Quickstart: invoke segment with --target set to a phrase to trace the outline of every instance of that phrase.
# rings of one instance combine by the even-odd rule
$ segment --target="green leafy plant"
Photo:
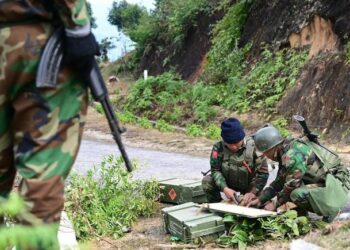
[[[312,228],[312,224],[307,217],[303,216],[298,217],[296,211],[290,210],[283,214],[275,217],[252,219],[244,218],[231,215],[227,215],[223,218],[226,224],[230,225],[229,233],[225,236],[221,236],[217,241],[217,245],[225,247],[238,247],[240,249],[245,249],[250,244],[267,239],[277,239],[281,240],[285,239],[289,239],[308,233]]]
[[[65,204],[65,209],[73,223],[76,231],[77,237],[82,240],[86,240],[94,237],[109,237],[118,238],[122,236],[128,227],[132,226],[139,216],[150,216],[157,210],[158,206],[156,201],[159,194],[159,187],[157,181],[146,181],[132,180],[131,174],[127,172],[123,164],[123,159],[110,155],[105,157],[99,166],[92,169],[84,176],[73,174],[70,179],[70,184],[66,191],[67,200]]]
[[[170,125],[168,123],[161,119],[162,120],[158,120],[156,126],[157,129],[162,132],[172,132],[176,130]]]
[[[207,138],[217,140],[221,138],[221,130],[218,126],[214,124],[211,124],[207,127],[206,132],[206,136]]]
[[[146,117],[142,117],[138,120],[138,124],[142,127],[146,129],[148,129],[152,128],[152,124]]]
[[[132,124],[136,123],[136,118],[132,113],[128,111],[123,111],[125,112],[117,112],[117,116],[119,119],[121,123],[125,123]]]
[[[21,249],[29,249],[27,248],[35,249],[39,248],[46,249],[59,249],[56,235],[57,233],[57,224],[47,225],[41,224],[33,215],[27,212],[25,208],[24,202],[17,193],[11,193],[8,199],[0,198],[0,220],[6,217],[6,222],[11,225],[0,224],[0,249],[10,249],[15,246]],[[11,221],[14,221],[17,216],[20,216],[29,222],[35,222],[35,225],[31,226],[14,225]]]
[[[187,134],[194,137],[199,137],[204,135],[204,133],[203,128],[198,125],[194,124],[190,124],[192,125],[187,126],[186,130],[186,134]]]
[[[290,134],[289,130],[287,128],[288,124],[288,120],[283,117],[279,117],[272,121],[271,122],[272,125],[277,128],[283,137],[288,137]]]
[[[220,83],[224,83],[232,76],[240,77],[243,64],[246,55],[252,46],[249,44],[242,49],[238,48],[238,41],[240,37],[242,29],[246,21],[247,16],[248,16],[251,3],[246,1],[239,1],[229,8],[226,6],[227,11],[223,19],[218,22],[213,29],[212,38],[212,46],[208,54],[208,64],[206,68],[206,76],[209,82]]]

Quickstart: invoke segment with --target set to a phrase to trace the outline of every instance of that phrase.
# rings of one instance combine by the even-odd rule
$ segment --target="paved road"
[[[135,178],[144,179],[152,178],[153,177],[159,180],[163,179],[172,178],[201,179],[202,176],[201,171],[207,171],[210,167],[208,158],[202,157],[198,157],[176,153],[169,153],[150,150],[137,148],[127,147],[126,149],[130,159],[136,159],[141,167],[141,168],[135,171],[134,176]],[[115,144],[106,142],[90,140],[83,140],[74,168],[78,172],[83,174],[95,164],[97,164],[101,162],[104,156],[111,154],[120,155],[118,148]]]

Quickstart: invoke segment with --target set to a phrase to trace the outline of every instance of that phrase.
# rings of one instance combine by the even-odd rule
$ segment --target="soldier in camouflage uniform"
[[[12,187],[16,172],[22,177],[19,187],[19,192],[24,198],[30,212],[45,223],[51,223],[58,222],[64,203],[64,182],[73,164],[79,148],[87,107],[87,86],[81,79],[79,69],[87,70],[98,50],[98,46],[94,37],[91,32],[89,19],[85,0],[54,0],[50,1],[42,0],[0,0],[0,149],[0,196],[7,197]],[[64,25],[65,29],[64,44],[66,63],[60,70],[56,88],[37,89],[35,85],[35,78],[41,53],[48,38],[54,29],[54,24]]]
[[[306,138],[292,139],[283,139],[276,128],[268,126],[257,131],[255,135],[253,136],[257,149],[270,159],[279,162],[279,171],[276,180],[270,186],[265,189],[259,197],[248,204],[248,206],[263,206],[268,210],[274,210],[285,203],[290,201],[296,204],[301,211],[310,211],[325,216],[325,218],[332,219],[338,213],[340,208],[345,204],[348,198],[347,194],[350,189],[350,176],[348,168],[342,165],[338,156],[332,152]],[[277,195],[276,203],[269,200]]]
[[[259,194],[266,184],[268,177],[268,168],[266,160],[257,157],[253,140],[249,137],[245,137],[244,131],[239,121],[234,118],[230,118],[222,122],[221,127],[221,131],[222,141],[217,142],[213,147],[210,158],[211,170],[211,175],[208,175],[203,178],[202,183],[203,189],[207,196],[208,202],[218,202],[222,200],[220,192],[223,192],[227,198],[239,202],[243,205],[249,202]],[[237,200],[236,191],[246,195]]]

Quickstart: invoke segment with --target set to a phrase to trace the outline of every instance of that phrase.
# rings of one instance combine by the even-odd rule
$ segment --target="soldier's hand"
[[[257,198],[254,199],[247,204],[247,207],[260,207],[261,205],[261,203],[259,199]]]
[[[256,198],[256,195],[254,193],[248,192],[250,193],[246,193],[243,197],[239,205],[245,206],[254,199]]]
[[[271,201],[269,202],[264,205],[264,209],[270,211],[276,211],[276,207],[274,203],[274,202]]]
[[[235,191],[233,189],[226,187],[225,187],[223,191],[226,197],[231,200],[235,200],[235,196],[234,198]]]
[[[78,71],[84,76],[90,73],[93,66],[94,60],[94,56],[100,54],[99,50],[99,46],[93,34],[90,32],[89,34],[81,37],[71,37],[66,34],[64,41],[64,59],[65,63],[69,65]]]

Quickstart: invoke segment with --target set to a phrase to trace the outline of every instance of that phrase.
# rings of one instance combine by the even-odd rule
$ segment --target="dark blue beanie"
[[[241,124],[239,120],[235,118],[228,118],[221,123],[221,136],[224,142],[228,143],[229,144],[233,144],[238,142],[244,139],[245,135],[245,133]]]

